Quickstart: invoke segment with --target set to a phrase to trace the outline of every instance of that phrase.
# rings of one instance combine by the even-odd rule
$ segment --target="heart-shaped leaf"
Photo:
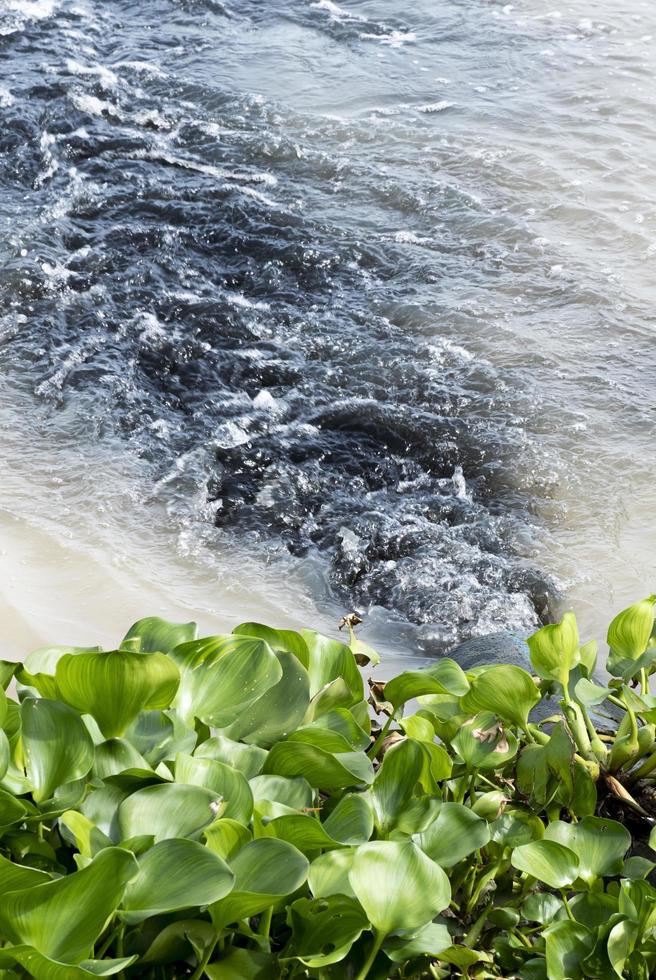
[[[121,841],[146,834],[153,835],[156,841],[177,837],[190,838],[199,837],[203,829],[211,823],[219,811],[221,802],[216,793],[203,787],[180,784],[161,783],[140,789],[125,798],[118,807],[118,825]]]
[[[380,836],[386,836],[394,826],[413,796],[424,767],[424,755],[421,745],[413,739],[404,739],[389,748],[377,773],[371,791],[376,825]]]
[[[247,825],[253,812],[253,798],[251,789],[245,777],[239,772],[225,764],[211,759],[201,758],[177,754],[175,766],[176,781],[191,785],[202,786],[214,792],[224,805],[221,812],[222,817],[235,819]]]
[[[95,859],[84,869],[56,880],[6,893],[0,905],[0,927],[13,941],[31,946],[39,952],[52,959],[75,963],[87,957],[110,915],[116,910],[129,880],[136,875],[138,868],[135,858],[128,851],[118,848],[107,848],[99,853]]]
[[[27,774],[36,801],[41,802],[51,797],[59,786],[85,776],[91,768],[94,760],[94,747],[91,737],[79,716],[69,707],[57,701],[28,698],[22,702],[20,709],[23,747]]]
[[[309,781],[312,786],[329,792],[362,784],[370,784],[373,780],[374,774],[371,762],[364,752],[329,753],[315,746],[299,742],[278,742],[270,751],[264,767],[264,774],[275,774],[289,777],[302,776]]]
[[[577,855],[569,848],[555,841],[542,839],[530,842],[515,848],[512,853],[511,858],[512,865],[518,870],[526,873],[553,888],[560,889],[572,884],[579,875],[579,861]]]
[[[309,653],[306,641],[300,633],[294,631],[274,629],[266,625],[255,623],[243,623],[233,629],[233,634],[257,638],[266,642],[275,652],[285,652],[293,654],[307,670],[309,663]]]
[[[193,622],[183,623],[173,623],[157,617],[147,617],[136,622],[127,633],[122,642],[120,647],[135,640],[139,641],[138,652],[144,653],[153,652],[170,653],[177,645],[192,641],[197,637],[197,624]]]
[[[469,770],[484,769],[500,769],[517,754],[518,743],[514,734],[498,719],[497,715],[490,711],[485,711],[478,714],[460,726],[458,732],[452,739],[452,745]]]
[[[205,906],[220,900],[231,891],[234,881],[234,873],[222,859],[199,843],[184,839],[167,839],[158,843],[139,858],[139,872],[127,886],[120,906],[123,918],[130,923],[136,923],[155,915],[182,910],[195,906]]]
[[[235,875],[235,880],[232,892],[219,902],[212,905],[210,909],[212,920],[218,930],[233,922],[256,915],[274,905],[284,897],[296,891],[306,880],[309,865],[306,858],[297,849],[287,842],[273,838],[259,838],[246,845],[232,860],[230,865]]]
[[[470,854],[484,846],[490,840],[490,831],[488,823],[473,813],[471,809],[457,803],[448,802],[441,805],[436,820],[415,839],[420,847],[431,859],[444,868],[450,868]]]
[[[139,654],[120,650],[111,652],[62,657],[57,664],[55,677],[60,697],[78,711],[92,715],[106,738],[122,735],[142,710],[167,708],[175,695],[179,682],[178,670],[170,658],[160,653]]]
[[[547,625],[528,638],[531,662],[536,673],[543,678],[557,681],[565,689],[568,684],[570,671],[578,660],[579,640],[578,628],[574,614],[570,612],[564,615],[561,623]]]
[[[247,745],[222,735],[218,735],[209,738],[198,746],[194,751],[194,757],[212,759],[230,766],[240,772],[248,779],[252,778],[260,773],[267,755],[266,750],[256,745]]]
[[[282,678],[282,668],[278,659],[266,642],[255,638],[228,635],[202,639],[180,645],[170,654],[180,670],[181,679],[175,705],[184,721],[191,724],[196,717],[205,724],[218,728],[227,728],[243,714],[245,708],[261,697]]]
[[[404,671],[385,684],[385,699],[391,703],[395,709],[410,700],[421,696],[437,694],[450,694],[463,697],[468,691],[470,686],[465,673],[455,661],[447,658],[443,658],[426,668],[419,670]]]
[[[471,686],[469,692],[462,697],[460,702],[463,710],[472,714],[484,711],[490,711],[507,721],[525,730],[528,723],[528,716],[531,710],[540,700],[540,692],[532,678],[523,668],[513,665],[499,665],[481,669],[470,681]]]
[[[625,854],[631,845],[631,836],[624,826],[616,821],[589,816],[575,824],[558,820],[550,823],[545,830],[545,840],[556,841],[568,848],[576,854],[579,862],[578,876],[589,883],[600,877],[612,877],[621,873]]]
[[[288,923],[292,931],[292,936],[283,954],[284,958],[297,958],[310,967],[317,968],[339,962],[346,957],[351,947],[365,929],[369,929],[369,922],[360,904],[352,898],[342,895],[334,895],[326,899],[300,899],[292,904],[288,911]]]
[[[349,881],[354,893],[380,937],[399,930],[416,930],[428,923],[449,904],[451,897],[449,881],[444,871],[411,842],[374,841],[357,848],[349,876]]]
[[[83,960],[75,965],[63,962],[59,962],[46,956],[30,946],[24,945],[20,945],[2,949],[2,955],[9,957],[25,969],[30,976],[44,980],[94,980],[99,977],[113,976],[132,964],[138,956],[123,957],[116,959],[90,960]]]
[[[306,669],[293,653],[277,651],[276,656],[281,672],[279,680],[266,690],[262,696],[247,705],[235,720],[224,730],[224,734],[233,739],[238,739],[261,746],[269,746],[279,739],[294,731],[302,722],[307,712],[310,701],[310,681]]]

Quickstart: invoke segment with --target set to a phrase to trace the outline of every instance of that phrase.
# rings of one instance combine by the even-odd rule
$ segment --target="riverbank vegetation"
[[[101,976],[227,980],[251,978],[395,978],[648,979],[656,970],[656,835],[652,788],[656,782],[656,698],[649,686],[656,659],[653,596],[620,613],[609,626],[605,681],[598,678],[596,643],[581,643],[572,613],[528,640],[527,668],[497,663],[465,672],[450,658],[381,682],[364,682],[362,667],[377,674],[377,655],[354,635],[354,618],[347,618],[348,642],[245,623],[230,635],[197,639],[195,626],[145,618],[131,628],[117,650],[51,647],[31,653],[23,664],[1,664],[4,693],[0,692],[0,979],[79,980]]]

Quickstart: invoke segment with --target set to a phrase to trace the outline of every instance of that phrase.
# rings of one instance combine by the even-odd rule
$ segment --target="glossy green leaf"
[[[576,854],[566,846],[555,841],[545,839],[530,842],[515,848],[512,853],[511,858],[512,865],[518,870],[526,873],[553,888],[560,889],[572,884],[579,875],[579,862]]]
[[[220,818],[212,823],[204,830],[203,835],[207,847],[214,853],[226,860],[230,860],[239,850],[252,840],[252,833],[247,827],[235,820],[228,818]]]
[[[339,894],[355,897],[349,877],[357,851],[355,847],[329,851],[314,859],[310,866],[308,874],[308,881],[312,894],[316,897],[328,897],[332,895]]]
[[[231,891],[234,883],[234,873],[223,860],[207,848],[194,841],[182,839],[167,839],[158,843],[139,858],[139,872],[127,886],[120,906],[123,918],[130,923],[139,922],[151,916],[185,909],[195,906],[205,906],[218,901]]]
[[[29,888],[35,885],[46,883],[51,880],[50,876],[43,871],[21,864],[16,864],[0,854],[0,894],[17,890]]]
[[[118,807],[118,829],[122,840],[146,834],[153,835],[156,841],[177,837],[184,838],[197,838],[219,813],[221,803],[216,793],[203,787],[178,784],[161,783],[140,789],[125,798]]]
[[[311,630],[302,630],[301,634],[307,645],[309,657],[308,670],[310,681],[310,693],[312,697],[326,685],[341,678],[346,684],[351,694],[351,703],[362,700],[364,693],[363,680],[353,653],[345,644],[321,635]]]
[[[169,653],[177,646],[183,643],[193,641],[197,635],[197,624],[193,622],[183,623],[172,623],[157,617],[148,617],[138,621],[132,626],[123,639],[121,646],[127,642],[137,640],[139,641],[139,652],[144,653],[154,652]]]
[[[447,658],[443,658],[426,668],[419,670],[404,671],[385,684],[385,699],[391,703],[395,709],[410,700],[424,695],[441,694],[464,695],[468,692],[470,685],[464,672],[456,662]]]
[[[462,710],[474,714],[485,711],[490,711],[506,721],[525,730],[528,723],[528,716],[531,710],[540,700],[540,692],[532,678],[523,668],[513,665],[500,665],[484,668],[470,680],[471,688],[461,699]]]
[[[579,863],[578,876],[589,883],[599,876],[611,877],[621,873],[624,857],[631,844],[631,836],[624,826],[616,821],[589,816],[575,824],[565,822],[560,820],[551,822],[547,827],[545,833],[545,840],[556,841],[568,848],[577,856]]]
[[[165,927],[155,937],[144,954],[139,957],[139,963],[141,967],[152,964],[164,964],[187,960],[197,951],[204,951],[214,944],[216,937],[215,929],[210,922],[200,919],[177,919]]]
[[[63,813],[59,819],[59,827],[62,837],[71,839],[82,856],[90,859],[100,850],[112,845],[112,841],[85,815],[75,810],[70,810]]]
[[[426,955],[436,958],[452,945],[452,939],[446,926],[440,923],[431,922],[410,936],[397,936],[388,938],[384,944],[384,950],[387,957],[395,963],[402,963],[417,956]]]
[[[0,908],[0,927],[12,941],[28,945],[54,960],[78,962],[88,956],[107,919],[118,906],[127,883],[138,871],[136,860],[129,852],[118,848],[109,848],[100,852],[88,867],[60,879],[5,893]]]
[[[301,777],[288,777],[273,775],[260,775],[251,779],[249,783],[255,803],[262,801],[270,801],[277,802],[294,809],[301,810],[313,807],[314,791],[305,778]]]
[[[289,843],[273,838],[259,838],[246,845],[231,861],[230,865],[235,875],[235,880],[232,892],[219,902],[212,904],[210,910],[213,923],[218,930],[233,922],[259,914],[299,888],[306,881],[309,865],[304,855]]]
[[[245,708],[261,697],[281,679],[282,669],[279,660],[268,645],[259,639],[230,635],[202,639],[180,645],[170,654],[180,670],[181,679],[175,705],[182,718],[189,724],[196,717],[206,724],[218,728],[227,728],[243,714]]]
[[[288,777],[303,776],[313,786],[329,792],[362,784],[370,784],[373,780],[374,774],[370,759],[362,752],[355,752],[332,754],[317,747],[299,742],[278,742],[270,751],[264,766],[264,774],[274,774]]]
[[[309,663],[309,653],[307,643],[300,633],[290,630],[281,630],[257,623],[244,623],[234,628],[232,633],[240,635],[257,638],[266,642],[275,652],[285,652],[293,654],[306,669]]]
[[[374,818],[372,805],[368,794],[357,793],[345,794],[324,821],[325,830],[333,839],[344,845],[362,844],[369,840],[372,834],[374,826]]]
[[[562,687],[567,687],[571,670],[578,660],[579,640],[578,628],[574,614],[569,612],[564,615],[561,623],[546,625],[527,639],[532,665],[536,673],[544,679],[557,681]]]
[[[468,769],[500,769],[517,754],[518,744],[516,737],[491,711],[483,711],[461,725],[452,740],[452,745]]]
[[[318,968],[342,961],[347,955],[352,945],[369,926],[368,920],[360,904],[352,898],[342,895],[334,895],[328,898],[299,899],[291,905],[288,911],[288,923],[292,932],[291,938],[283,954],[284,958],[297,958],[309,966]]]
[[[584,959],[592,950],[594,946],[594,938],[586,927],[578,923],[566,920],[553,923],[545,930],[547,974],[550,980],[578,980],[583,976],[582,965]]]
[[[449,904],[451,897],[449,881],[444,871],[411,842],[374,841],[357,848],[349,876],[349,880],[354,893],[378,934],[384,936],[398,930],[416,930],[430,921]]]
[[[121,738],[113,738],[96,745],[93,769],[94,776],[101,779],[124,772],[129,769],[141,769],[146,770],[150,768],[147,762],[128,740]]]
[[[178,753],[175,764],[176,782],[205,787],[215,793],[217,798],[221,799],[224,805],[220,816],[237,820],[244,824],[249,823],[253,810],[253,797],[251,789],[244,775],[226,764],[211,759],[194,757]]]
[[[92,715],[106,738],[122,735],[142,710],[165,708],[170,704],[178,688],[179,678],[178,670],[170,658],[160,653],[137,654],[126,651],[113,652],[62,657],[57,663],[55,678],[61,698],[78,711]]]
[[[200,744],[193,752],[195,758],[208,758],[228,765],[242,773],[249,780],[260,773],[267,755],[266,750],[256,745],[249,745],[233,740],[221,734],[210,738]]]
[[[90,960],[83,960],[75,965],[63,962],[59,962],[46,956],[30,946],[24,945],[20,945],[3,949],[1,955],[9,957],[24,968],[30,976],[43,980],[93,980],[98,977],[114,976],[132,964],[138,958],[135,956],[123,957],[116,959]]]
[[[204,969],[209,980],[280,980],[281,974],[281,969],[276,957],[271,954],[256,950],[234,948],[226,955],[210,964]]]
[[[282,651],[275,654],[281,671],[279,680],[266,690],[262,696],[247,705],[235,720],[223,732],[232,739],[238,739],[261,746],[269,746],[293,731],[301,724],[307,712],[310,701],[310,682],[308,674],[302,663],[291,653]]]
[[[424,756],[421,745],[413,739],[404,739],[388,749],[384,756],[382,764],[375,777],[371,790],[375,821],[380,836],[386,836],[393,827],[413,796],[424,766]]]
[[[457,803],[448,802],[441,805],[436,819],[425,832],[417,836],[416,842],[429,857],[443,868],[450,868],[469,855],[484,846],[490,840],[490,830],[487,822],[473,813],[471,809]]]
[[[91,768],[94,760],[94,748],[92,740],[80,717],[69,707],[57,701],[27,698],[22,703],[20,708],[23,747],[28,781],[33,789],[34,799],[39,802],[49,799],[59,786],[85,776]]]
[[[656,601],[656,596],[652,595],[648,598],[632,605],[621,612],[615,617],[608,628],[607,641],[610,648],[618,657],[634,661],[640,658],[647,648],[654,625],[654,605]]]

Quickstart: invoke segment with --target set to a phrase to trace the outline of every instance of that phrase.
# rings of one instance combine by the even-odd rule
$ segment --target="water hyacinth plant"
[[[283,631],[252,623],[240,625],[231,635],[197,638],[195,625],[145,619],[133,626],[117,649],[51,647],[31,653],[23,664],[0,663],[0,979],[79,980],[97,977],[249,980],[272,978],[480,978],[646,980],[656,973],[656,835],[652,788],[656,782],[656,697],[649,688],[656,661],[653,596],[620,613],[609,626],[605,680],[596,675],[597,645],[580,642],[573,614],[529,639],[530,667],[497,664],[464,671],[450,658],[366,687],[360,667],[377,665],[377,654],[355,637],[356,617],[346,617],[349,639],[345,644],[308,630]],[[14,677],[18,699],[6,695]]]

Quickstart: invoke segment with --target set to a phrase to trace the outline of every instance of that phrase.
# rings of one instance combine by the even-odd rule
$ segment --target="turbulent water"
[[[140,494],[163,505],[160,517],[211,549],[244,549],[280,580],[305,578],[319,602],[376,611],[379,618],[416,625],[434,648],[502,626],[527,632],[585,580],[612,598],[606,578],[651,561],[644,521],[649,506],[655,410],[653,268],[656,255],[655,14],[649,2],[571,2],[549,11],[537,0],[507,5],[486,0],[344,0],[139,0],[0,0],[0,363],[5,387],[21,396],[21,420],[94,458],[99,446],[112,444],[139,463]],[[34,512],[51,506],[45,488]]]

